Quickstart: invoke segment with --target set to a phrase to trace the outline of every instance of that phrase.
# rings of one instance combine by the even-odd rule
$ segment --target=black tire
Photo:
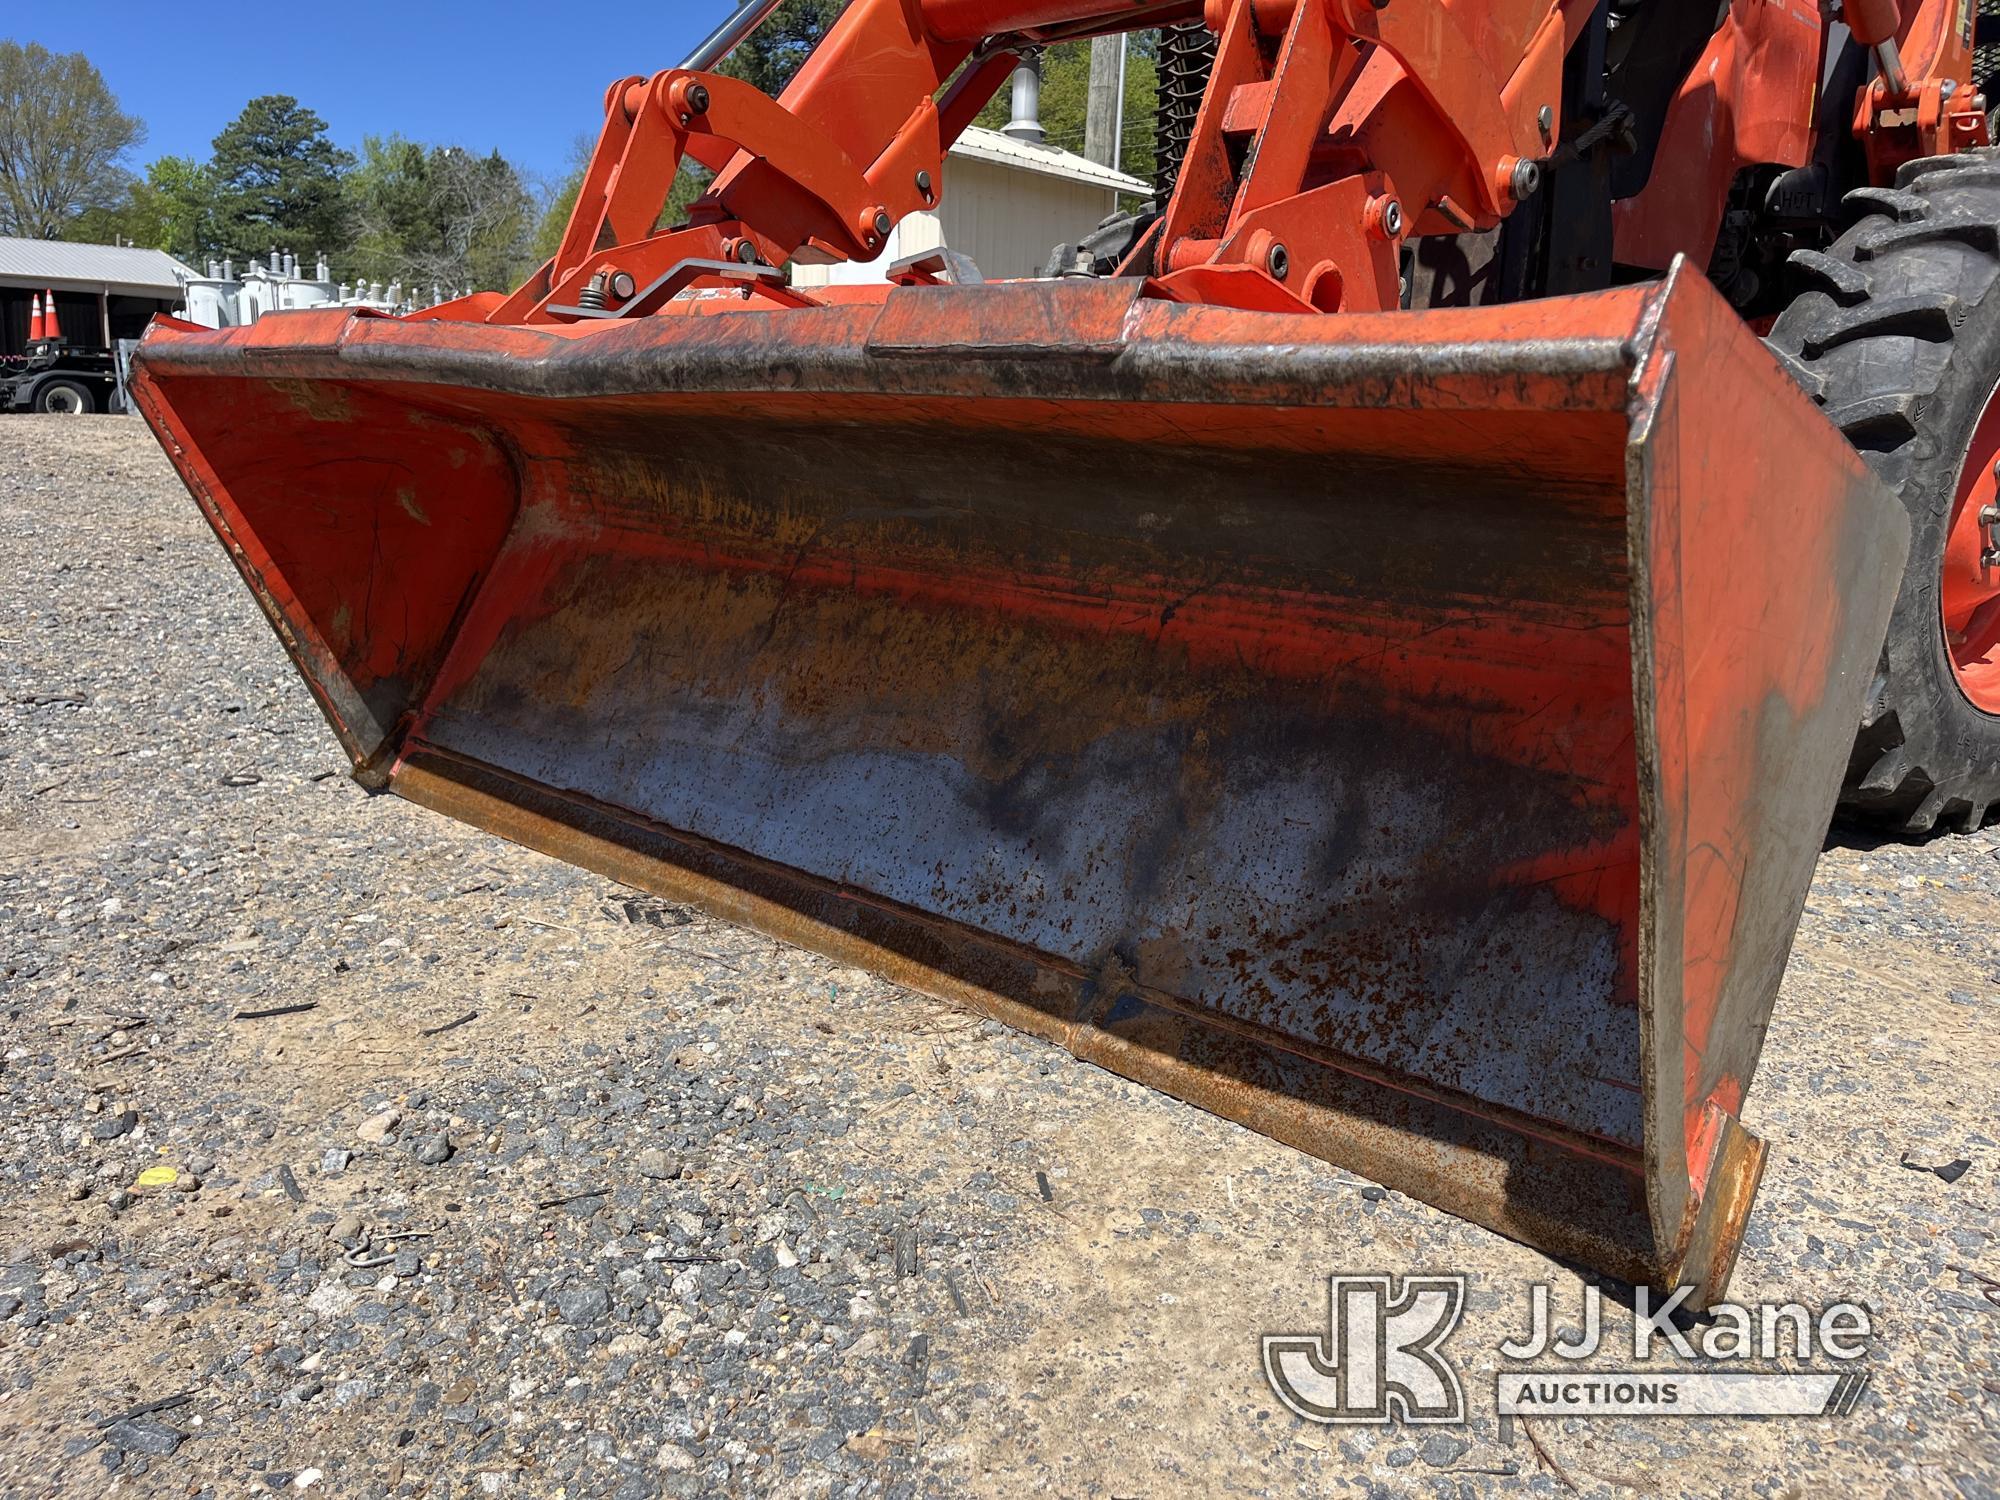
[[[1789,262],[1807,289],[1779,316],[1768,342],[1910,512],[1913,534],[1908,564],[1850,762],[1839,808],[1856,819],[1914,834],[1941,824],[1973,832],[2000,801],[2000,717],[1980,711],[1962,690],[1951,665],[1939,601],[1944,545],[1962,464],[1979,418],[2000,379],[2000,149],[1913,161],[1898,171],[1895,188],[1858,190],[1848,198],[1863,216],[1825,252],[1796,251]]]
[[[36,387],[32,402],[32,410],[38,413],[75,415],[92,414],[97,410],[95,397],[89,386],[81,382],[56,376],[45,381]]]

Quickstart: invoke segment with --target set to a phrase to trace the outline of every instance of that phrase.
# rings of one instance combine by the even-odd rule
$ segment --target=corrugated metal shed
[[[949,152],[949,156],[1016,168],[1143,198],[1151,196],[1152,188],[1146,183],[1127,174],[1102,166],[1084,157],[1047,144],[1033,144],[976,125],[965,130]]]
[[[882,256],[868,264],[794,265],[793,282],[800,287],[881,282],[893,261],[945,245],[968,254],[990,280],[1040,276],[1056,245],[1079,238],[1118,209],[1121,198],[1144,199],[1153,191],[1145,182],[1054,146],[1028,143],[982,127],[971,127],[951,147],[943,169],[943,199],[935,211],[908,215],[898,226]]]
[[[169,300],[180,296],[181,279],[199,274],[166,252],[150,249],[0,237],[0,285],[24,288],[99,291]]]

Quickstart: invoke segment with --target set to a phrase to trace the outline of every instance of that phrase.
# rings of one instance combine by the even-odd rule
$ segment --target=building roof
[[[0,237],[0,283],[32,288],[99,291],[168,298],[179,296],[183,279],[199,274],[163,250]]]
[[[1153,191],[1150,185],[1139,179],[1100,165],[1075,153],[1045,144],[1033,144],[981,126],[968,127],[950,150],[950,155],[1040,173],[1139,197],[1150,197]]]

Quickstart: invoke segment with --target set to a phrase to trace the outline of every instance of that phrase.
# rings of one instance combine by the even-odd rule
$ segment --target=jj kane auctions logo
[[[1800,1303],[1713,1306],[1708,1326],[1690,1333],[1674,1321],[1694,1289],[1685,1287],[1657,1303],[1648,1288],[1636,1289],[1631,1354],[1635,1361],[1654,1359],[1656,1346],[1669,1362],[1642,1368],[1578,1369],[1572,1363],[1594,1358],[1604,1346],[1601,1292],[1584,1287],[1580,1337],[1555,1336],[1548,1285],[1530,1287],[1530,1331],[1498,1346],[1504,1360],[1515,1364],[1552,1358],[1569,1363],[1552,1369],[1502,1369],[1495,1380],[1500,1415],[1845,1415],[1858,1403],[1869,1377],[1851,1364],[1866,1354],[1874,1330],[1868,1309],[1842,1301],[1815,1313]],[[1274,1393],[1293,1414],[1314,1423],[1462,1423],[1466,1398],[1458,1369],[1443,1348],[1463,1317],[1467,1278],[1462,1275],[1336,1275],[1329,1278],[1327,1331],[1264,1336],[1263,1370]],[[1752,1363],[1815,1360],[1818,1355],[1838,1363],[1834,1369],[1782,1370],[1745,1368]],[[1710,1366],[1686,1368],[1699,1357]]]

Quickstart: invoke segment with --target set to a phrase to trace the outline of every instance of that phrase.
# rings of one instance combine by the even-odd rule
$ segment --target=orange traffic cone
[[[30,344],[40,342],[45,336],[45,316],[42,300],[39,294],[35,294],[32,300],[30,325],[28,339]]]
[[[53,291],[45,292],[44,336],[50,340],[59,340],[62,336]]]

